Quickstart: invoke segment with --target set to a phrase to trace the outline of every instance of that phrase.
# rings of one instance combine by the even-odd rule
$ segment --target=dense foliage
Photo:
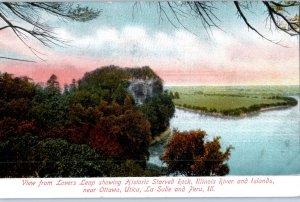
[[[83,78],[78,81],[73,80],[71,84],[65,85],[63,92],[56,76],[52,75],[44,86],[37,84],[25,77],[14,77],[6,73],[0,74],[0,159],[1,163],[0,168],[2,177],[43,176],[41,177],[66,176],[139,176],[158,175],[157,172],[147,170],[146,163],[149,156],[148,148],[152,137],[168,127],[169,121],[174,112],[174,106],[169,96],[163,93],[161,80],[149,67],[135,68],[121,68],[114,66],[110,66],[97,69],[85,74]],[[132,94],[128,90],[131,79],[155,79],[160,81],[154,97],[149,99],[140,106],[136,106]],[[148,113],[154,113],[155,118]]]
[[[72,144],[65,140],[56,138],[45,138],[29,135],[28,134],[23,136],[9,138],[5,141],[0,141],[0,177],[95,177],[100,176],[107,177],[130,176],[149,176],[158,175],[159,173],[152,169],[144,169],[139,164],[132,160],[128,160],[120,163],[112,161],[103,156],[85,144]]]
[[[161,159],[167,164],[168,173],[179,174],[190,176],[223,176],[229,173],[229,168],[226,162],[229,158],[232,147],[228,147],[225,152],[221,152],[220,137],[217,137],[210,141],[205,140],[206,135],[205,131],[197,130],[199,131],[179,132],[174,130],[172,139],[168,143],[166,149]]]
[[[158,134],[162,133],[169,126],[169,122],[175,111],[175,107],[170,97],[167,93],[163,93],[156,96],[150,98],[146,100],[144,104],[141,106],[141,110],[145,115],[149,121],[151,126],[151,132],[153,136],[153,137]]]

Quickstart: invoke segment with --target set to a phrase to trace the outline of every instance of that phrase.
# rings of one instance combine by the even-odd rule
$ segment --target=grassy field
[[[235,114],[229,114],[232,115],[240,115],[240,114],[252,111],[257,111],[262,108],[276,106],[295,105],[295,103],[290,104],[292,100],[287,100],[286,97],[287,96],[299,95],[299,86],[185,86],[181,87],[177,86],[172,86],[168,87],[168,91],[173,93],[178,92],[179,96],[179,99],[173,99],[175,105],[187,108],[196,109],[204,111],[213,112],[218,112],[224,114],[237,110],[241,110]]]

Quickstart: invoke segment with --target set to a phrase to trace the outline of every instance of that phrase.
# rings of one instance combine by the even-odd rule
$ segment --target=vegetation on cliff
[[[38,176],[43,177],[74,176],[133,176],[132,170],[136,170],[136,176],[158,175],[157,173],[146,168],[146,162],[149,156],[148,148],[152,138],[168,127],[170,119],[174,112],[174,105],[171,99],[161,90],[153,98],[149,97],[144,104],[137,106],[130,91],[128,91],[128,86],[131,79],[160,79],[149,67],[137,68],[122,68],[115,66],[110,66],[97,69],[84,75],[79,81],[74,81],[69,85],[65,85],[62,91],[57,77],[52,75],[44,87],[25,77],[14,77],[6,73],[0,74],[0,162],[1,177],[15,177]],[[146,113],[147,109],[152,111],[156,117]]]

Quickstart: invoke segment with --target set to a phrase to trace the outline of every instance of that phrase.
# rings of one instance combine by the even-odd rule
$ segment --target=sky
[[[185,28],[174,21],[175,27],[164,16],[160,17],[157,7],[157,3],[149,3],[145,2],[134,6],[133,2],[96,2],[88,3],[84,2],[83,5],[99,9],[102,11],[99,17],[89,22],[64,22],[56,17],[45,14],[41,17],[48,24],[55,27],[53,31],[61,38],[69,42],[66,47],[55,46],[48,48],[37,42],[29,39],[30,45],[39,51],[43,61],[38,58],[7,29],[0,31],[0,56],[20,58],[37,61],[34,63],[30,63],[0,59],[0,72],[8,72],[18,76],[28,76],[37,82],[46,82],[52,73],[57,75],[61,84],[70,83],[73,78],[79,79],[87,72],[99,67],[110,65],[117,65],[121,67],[129,67],[150,66],[164,81],[166,85],[299,85],[299,37],[292,37],[273,28],[271,32],[266,24],[266,13],[261,3],[253,3],[253,13],[246,11],[249,21],[267,37],[287,47],[283,47],[272,43],[264,39],[249,29],[237,15],[233,3],[215,2],[215,13],[221,21],[216,21],[221,29],[205,30],[200,20],[190,16],[180,17]],[[172,16],[172,12],[166,9],[167,15]]]

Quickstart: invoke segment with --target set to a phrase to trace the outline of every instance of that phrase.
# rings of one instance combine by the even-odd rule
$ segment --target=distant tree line
[[[180,99],[179,93],[178,92],[174,92],[174,94],[171,90],[169,93],[170,98],[173,99]]]
[[[231,109],[222,110],[218,110],[215,108],[210,108],[185,104],[177,104],[177,106],[190,109],[197,110],[204,112],[211,113],[218,113],[225,116],[240,116],[253,112],[259,112],[261,109],[273,107],[277,107],[282,106],[282,107],[295,106],[298,104],[297,100],[291,97],[275,96],[271,97],[267,99],[276,99],[279,101],[275,103],[269,103],[255,104],[248,107],[242,107]]]

